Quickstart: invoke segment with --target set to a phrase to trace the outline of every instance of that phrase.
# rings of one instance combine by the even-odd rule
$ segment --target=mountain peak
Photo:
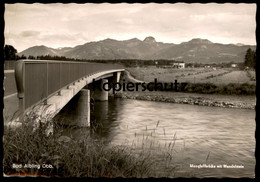
[[[238,46],[244,46],[244,44],[240,43],[238,43],[234,45]]]
[[[149,43],[153,43],[156,42],[155,38],[151,36],[147,37],[142,41]]]
[[[49,48],[47,46],[43,45],[39,45],[35,46],[35,48]]]
[[[109,38],[107,38],[103,40],[103,42],[107,42],[116,41],[116,40]],[[102,41],[101,40],[101,42],[102,42]]]
[[[141,41],[137,38],[133,38],[128,40],[126,41]]]
[[[203,44],[201,43],[207,44],[211,44],[212,42],[206,39],[196,38],[195,38],[191,40],[187,43],[199,44]]]

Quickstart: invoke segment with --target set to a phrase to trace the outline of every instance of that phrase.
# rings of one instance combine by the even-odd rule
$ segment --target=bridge
[[[82,105],[83,110],[79,113],[82,119],[78,124],[80,126],[88,126],[90,122],[90,94],[96,100],[104,101],[108,99],[108,92],[107,88],[109,83],[114,83],[119,82],[120,76],[124,70],[123,66],[114,64],[91,63],[87,62],[63,61],[32,60],[17,60],[15,66],[15,77],[17,89],[17,96],[19,100],[19,107],[17,116],[14,121],[8,123],[21,123],[22,117],[32,112],[33,112],[40,117],[37,119],[45,118],[52,119],[76,94],[80,94],[78,102]],[[90,91],[90,85],[97,86],[102,89],[96,89],[94,92]],[[96,82],[92,83],[94,79]]]

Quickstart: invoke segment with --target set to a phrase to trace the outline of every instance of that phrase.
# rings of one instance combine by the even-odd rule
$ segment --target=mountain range
[[[226,44],[214,43],[206,39],[202,39],[198,38],[185,42],[179,44],[169,43],[157,42],[154,37],[148,36],[143,41],[136,38],[120,41],[112,39],[107,39],[99,41],[87,43],[73,47],[67,47],[55,49],[41,45],[42,46],[33,46],[17,54],[20,56],[24,55],[28,57],[30,55],[35,57],[43,55],[58,56],[64,56],[68,58],[74,58],[92,60],[104,60],[127,59],[157,60],[160,59],[169,59],[178,61],[204,63],[235,62],[243,62],[248,47],[255,51],[256,46],[239,44]]]

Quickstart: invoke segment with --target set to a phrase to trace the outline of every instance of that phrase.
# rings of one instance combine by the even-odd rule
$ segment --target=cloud
[[[53,47],[74,46],[91,41],[96,41],[108,38],[112,38],[120,40],[124,40],[132,38],[138,38],[142,40],[147,36],[154,36],[157,41],[178,43],[189,40],[195,37],[207,38],[213,41],[222,41],[219,43],[234,43],[255,44],[255,32],[256,24],[255,20],[256,8],[256,4],[218,4],[214,3],[204,4],[200,4],[196,3],[192,4],[179,3],[173,4],[158,4],[154,3],[142,4],[125,4],[127,3],[113,4],[106,3],[98,4],[63,4],[59,3],[49,4],[24,4],[19,3],[15,4],[6,4],[5,15],[5,33],[6,43],[11,42],[20,51],[37,44]]]
[[[40,32],[38,31],[22,31],[20,34],[20,36],[25,37],[32,37],[33,36],[34,37],[40,35]]]

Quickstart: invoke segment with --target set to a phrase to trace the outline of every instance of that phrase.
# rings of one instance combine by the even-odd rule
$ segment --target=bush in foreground
[[[30,175],[43,176],[74,177],[137,177],[141,178],[148,177],[159,177],[156,173],[156,167],[158,167],[151,153],[143,151],[138,153],[134,152],[132,148],[124,146],[109,146],[105,145],[100,141],[95,141],[88,135],[82,134],[82,139],[76,140],[71,137],[62,135],[61,129],[57,130],[54,134],[46,135],[46,129],[49,128],[50,122],[45,123],[41,123],[37,129],[33,128],[31,122],[23,124],[21,127],[15,129],[7,128],[5,129],[3,141],[4,146],[4,156],[3,165],[5,175]],[[13,168],[15,163],[24,165],[26,164],[41,165],[40,169],[36,168]],[[42,168],[43,164],[51,165],[53,168]],[[174,170],[167,165],[165,171],[171,171]]]

